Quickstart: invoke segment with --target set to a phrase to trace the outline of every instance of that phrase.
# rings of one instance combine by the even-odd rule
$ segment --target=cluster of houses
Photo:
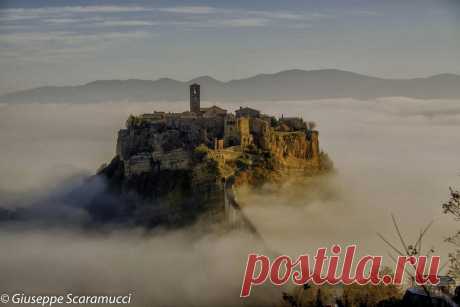
[[[127,128],[119,131],[117,146],[117,154],[125,163],[128,167],[128,173],[137,173],[150,170],[154,167],[159,167],[163,169],[187,168],[189,153],[199,145],[204,144],[211,149],[219,151],[231,149],[238,151],[243,151],[249,146],[272,151],[282,135],[301,132],[304,137],[308,150],[299,151],[307,154],[297,157],[301,159],[319,159],[318,133],[312,129],[300,118],[277,118],[263,114],[258,110],[247,107],[241,107],[233,113],[217,106],[201,107],[200,96],[200,84],[191,84],[190,89],[190,107],[188,111],[177,113],[155,111],[128,119]],[[282,151],[284,148],[276,148]]]

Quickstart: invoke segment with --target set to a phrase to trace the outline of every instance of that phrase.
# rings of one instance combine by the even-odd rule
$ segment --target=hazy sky
[[[201,75],[209,75],[224,80],[249,76],[254,74],[296,68],[304,69],[337,68],[386,77],[404,77],[423,76],[445,72],[460,73],[460,2],[455,0],[369,0],[275,1],[271,0],[255,1],[118,1],[114,0],[82,1],[0,0],[0,93],[42,85],[58,85],[83,83],[98,79],[135,78],[151,79],[169,77],[185,80]]]

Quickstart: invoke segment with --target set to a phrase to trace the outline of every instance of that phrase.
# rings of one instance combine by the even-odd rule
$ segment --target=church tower
[[[200,85],[195,83],[190,85],[190,111],[195,113],[198,114],[200,113]]]

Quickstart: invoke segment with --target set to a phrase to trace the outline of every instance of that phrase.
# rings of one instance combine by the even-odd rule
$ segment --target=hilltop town
[[[155,112],[127,118],[126,128],[118,132],[116,155],[109,165],[103,166],[98,174],[105,177],[111,190],[122,194],[135,195],[150,204],[147,210],[143,205],[141,211],[146,210],[155,217],[150,223],[181,223],[203,212],[219,213],[223,207],[223,193],[225,184],[231,181],[234,186],[245,185],[256,187],[268,182],[281,182],[289,176],[310,176],[324,172],[332,167],[327,155],[320,151],[318,133],[313,123],[296,117],[286,117],[276,118],[249,107],[241,107],[232,113],[217,106],[202,107],[200,99],[200,85],[193,83],[190,87],[190,110],[180,113]],[[131,208],[142,219],[145,215]]]

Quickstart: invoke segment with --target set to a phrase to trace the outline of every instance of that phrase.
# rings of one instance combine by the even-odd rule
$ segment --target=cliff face
[[[221,204],[223,200],[222,186],[218,180],[218,171],[215,163],[211,161],[194,162],[194,166],[187,169],[144,170],[138,173],[133,173],[126,170],[126,162],[116,156],[109,165],[102,169],[98,174],[106,178],[109,191],[113,195],[120,198],[124,201],[118,202],[123,208],[119,208],[108,217],[107,222],[117,221],[128,222],[132,224],[153,227],[159,225],[180,226],[191,222],[204,215],[220,215],[217,204]],[[100,211],[97,205],[99,201],[95,199],[94,204],[88,208],[91,214],[106,219],[106,210]]]
[[[105,177],[110,191],[124,197],[130,196],[129,206],[120,212],[133,218],[138,223],[145,223],[152,226],[160,224],[173,225],[187,224],[199,217],[206,216],[221,218],[224,213],[224,183],[230,179],[236,185],[248,185],[256,187],[268,182],[280,182],[288,176],[309,176],[326,171],[331,167],[326,156],[320,153],[317,131],[310,128],[302,119],[276,119],[272,117],[238,117],[228,114],[206,117],[193,115],[188,112],[177,114],[159,112],[138,117],[132,116],[128,119],[126,129],[119,130],[115,158],[99,171],[99,175]],[[97,207],[89,210],[97,211]]]

